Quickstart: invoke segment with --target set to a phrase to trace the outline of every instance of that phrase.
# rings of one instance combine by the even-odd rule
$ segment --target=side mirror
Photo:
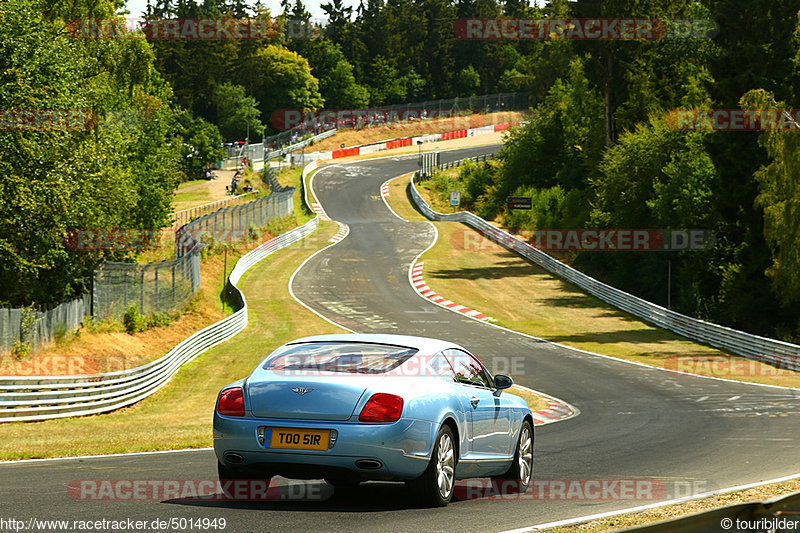
[[[500,391],[510,388],[514,383],[512,378],[506,375],[500,374],[494,375],[494,388],[496,389],[496,393],[499,397]]]

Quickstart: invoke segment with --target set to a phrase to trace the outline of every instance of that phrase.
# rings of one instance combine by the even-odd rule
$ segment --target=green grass
[[[485,239],[467,226],[458,223],[436,222],[439,238],[435,246],[421,258],[425,261],[424,278],[431,289],[451,300],[480,311],[494,318],[499,324],[512,329],[577,348],[674,370],[685,370],[700,374],[744,381],[800,387],[800,374],[786,370],[781,370],[747,359],[730,355],[646,323],[585,293],[577,287],[554,276],[519,256]],[[395,179],[390,185],[390,204],[397,213],[410,220],[427,220],[412,205],[408,191],[409,175]]]
[[[174,194],[174,203],[190,203],[203,204],[211,201],[211,196],[208,190],[195,190],[191,191],[181,192],[179,191]]]

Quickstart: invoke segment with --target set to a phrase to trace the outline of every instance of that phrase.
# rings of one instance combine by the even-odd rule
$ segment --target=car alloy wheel
[[[449,500],[452,495],[454,482],[455,468],[455,454],[451,436],[447,433],[442,433],[439,438],[438,444],[436,468],[437,480],[440,497],[444,500]]]
[[[533,444],[530,427],[525,423],[522,428],[518,446],[517,459],[520,485],[524,487],[528,486],[531,480],[533,465]]]
[[[424,473],[418,478],[406,483],[413,492],[413,498],[419,498],[424,505],[437,506],[446,506],[451,500],[454,492],[455,476],[455,471],[457,463],[457,451],[455,447],[455,441],[452,430],[447,425],[443,425],[439,430],[436,436],[428,465]]]

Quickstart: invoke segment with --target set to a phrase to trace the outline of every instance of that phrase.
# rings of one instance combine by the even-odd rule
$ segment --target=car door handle
[[[477,407],[477,406],[480,401],[480,399],[476,397],[472,397],[470,400],[470,402],[473,408]]]

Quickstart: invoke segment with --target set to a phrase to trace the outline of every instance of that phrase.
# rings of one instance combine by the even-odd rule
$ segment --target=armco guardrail
[[[290,145],[274,151],[266,152],[263,160],[268,161],[274,158],[302,149],[307,146],[316,142],[322,140],[335,134],[338,131],[334,128],[297,143]]]
[[[266,242],[239,259],[230,275],[229,280],[234,299],[238,300],[239,308],[235,313],[193,334],[160,358],[147,364],[128,370],[91,375],[62,376],[0,377],[0,422],[33,421],[94,414],[111,411],[136,403],[157,391],[177,373],[181,366],[194,359],[204,351],[233,337],[246,327],[248,320],[247,302],[244,295],[237,286],[242,275],[251,267],[269,255],[304,238],[316,229],[319,218],[314,218],[302,226],[293,229]]]
[[[422,213],[431,219],[439,221],[453,221],[467,224],[491,240],[510,250],[514,251],[550,272],[576,285],[607,303],[660,327],[731,353],[796,371],[800,371],[800,346],[755,335],[690,317],[659,306],[601,282],[565,264],[472,213],[464,211],[451,214],[438,213],[420,196],[415,184],[416,174],[411,187],[412,197]]]
[[[797,531],[800,523],[800,493],[796,492],[787,496],[778,497],[759,502],[752,502],[730,505],[708,511],[668,520],[653,524],[627,528],[620,531],[646,533],[703,533],[711,531]],[[737,520],[742,522],[737,526]]]
[[[487,153],[476,156],[461,159],[450,162],[440,164],[438,167],[441,170],[453,168],[462,166],[464,164],[468,161],[473,162],[485,162],[490,159],[495,157],[495,153]]]

